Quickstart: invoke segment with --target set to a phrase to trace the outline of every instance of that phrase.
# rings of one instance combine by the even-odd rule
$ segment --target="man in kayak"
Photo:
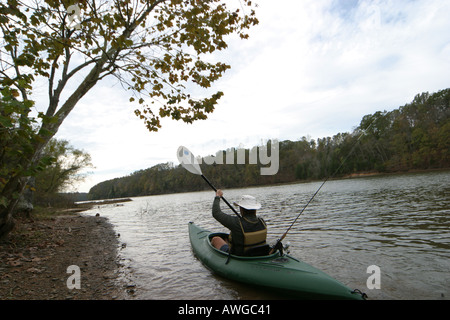
[[[237,255],[246,255],[250,249],[261,246],[266,244],[267,231],[267,227],[263,219],[256,216],[256,210],[260,209],[261,206],[254,197],[245,194],[239,201],[234,203],[236,205],[240,207],[241,218],[223,213],[220,208],[220,199],[224,193],[220,190],[217,190],[212,209],[212,214],[214,218],[224,226],[230,230],[228,242],[220,237],[213,237],[211,244],[217,249]]]

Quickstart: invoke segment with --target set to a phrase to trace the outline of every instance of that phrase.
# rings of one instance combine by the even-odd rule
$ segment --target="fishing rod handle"
[[[277,248],[279,245],[284,239],[287,235],[287,232],[283,234],[281,238],[278,239],[276,243],[271,249],[269,253],[269,255],[274,253],[277,249]]]

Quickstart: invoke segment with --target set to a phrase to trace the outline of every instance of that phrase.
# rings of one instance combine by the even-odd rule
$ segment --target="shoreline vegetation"
[[[347,179],[355,179],[369,177],[402,175],[407,174],[415,174],[437,172],[445,172],[450,171],[450,166],[445,168],[427,169],[415,169],[406,171],[390,172],[359,172],[328,179],[329,181]],[[94,200],[84,200],[75,202],[71,208],[61,210],[61,212],[83,212],[93,207],[94,205],[109,204],[132,201],[134,197],[130,197],[126,198],[110,198]],[[323,182],[325,179],[312,179],[306,180],[278,183],[263,185],[238,187],[234,187],[238,189],[244,188],[263,187],[278,186],[296,184],[318,182]],[[184,192],[194,192],[210,191],[210,188],[205,188],[201,190],[187,191]],[[152,195],[144,195],[135,197],[143,197],[150,196]],[[173,192],[167,192],[166,194],[177,194]],[[86,197],[89,194],[85,193]],[[176,192],[179,193],[184,193],[182,192]]]
[[[370,174],[389,174],[416,171],[438,170],[450,168],[450,88],[432,94],[426,93],[418,94],[412,102],[391,111],[380,111],[364,116],[357,127],[352,132],[339,133],[331,137],[320,138],[316,140],[304,137],[296,141],[285,140],[278,143],[278,155],[279,171],[274,175],[260,175],[261,169],[268,167],[264,163],[249,164],[250,149],[245,149],[246,164],[234,164],[219,165],[215,163],[210,165],[202,161],[201,168],[204,176],[213,177],[215,185],[223,189],[262,186],[323,180],[328,177],[337,178],[353,177]],[[127,176],[101,182],[90,189],[88,196],[89,200],[122,198],[185,192],[202,191],[207,189],[201,177],[191,174],[179,165],[169,162],[156,165],[150,168],[137,171]],[[237,159],[237,148],[231,148],[216,152],[215,159],[230,155]],[[272,141],[268,141],[266,148],[273,151],[271,147]]]

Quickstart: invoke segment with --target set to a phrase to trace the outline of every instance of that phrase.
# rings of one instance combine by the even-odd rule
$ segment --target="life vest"
[[[258,218],[258,221],[250,221],[244,217],[239,221],[244,238],[244,253],[253,247],[265,244],[267,236],[267,227],[263,219]]]

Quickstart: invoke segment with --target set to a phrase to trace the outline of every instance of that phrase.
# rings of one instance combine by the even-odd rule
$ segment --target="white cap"
[[[261,204],[257,202],[256,198],[252,196],[248,195],[243,195],[239,201],[233,203],[238,206],[239,206],[248,210],[256,210],[261,208]]]

